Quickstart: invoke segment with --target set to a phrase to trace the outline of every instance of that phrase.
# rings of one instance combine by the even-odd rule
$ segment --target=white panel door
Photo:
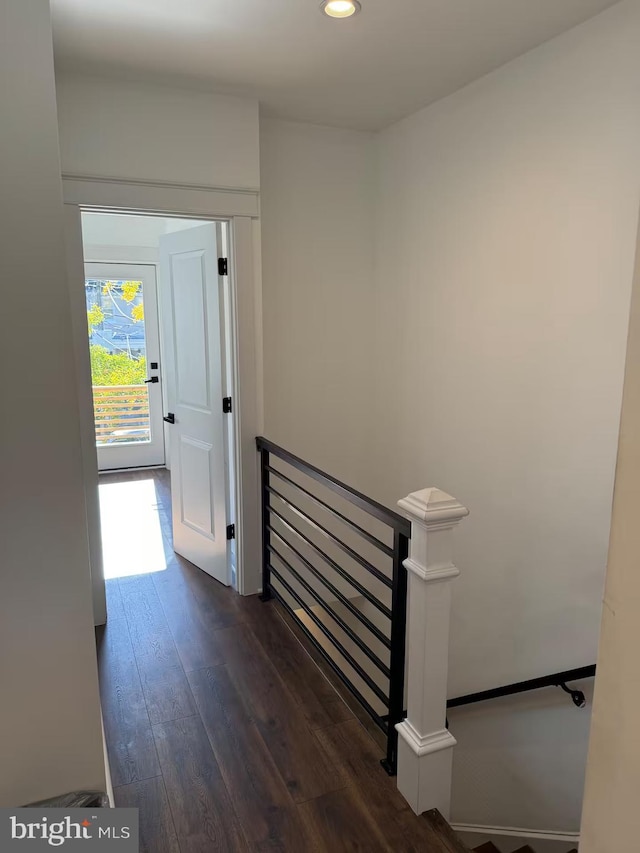
[[[226,531],[224,415],[222,410],[223,396],[223,353],[221,329],[222,280],[218,274],[218,242],[216,225],[212,223],[164,235],[160,240],[160,288],[167,396],[167,413],[165,419],[169,418],[174,550],[225,585],[229,584]]]

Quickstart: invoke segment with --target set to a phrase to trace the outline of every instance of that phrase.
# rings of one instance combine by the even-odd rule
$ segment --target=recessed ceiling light
[[[358,0],[322,0],[321,4],[321,10],[327,15],[334,18],[348,18],[360,11],[361,6]]]

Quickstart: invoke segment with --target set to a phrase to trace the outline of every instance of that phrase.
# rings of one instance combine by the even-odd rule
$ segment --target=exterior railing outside
[[[150,440],[150,420],[148,391],[145,385],[117,385],[112,386],[93,386],[94,413],[96,436],[96,442],[98,446],[114,443],[142,442]]]

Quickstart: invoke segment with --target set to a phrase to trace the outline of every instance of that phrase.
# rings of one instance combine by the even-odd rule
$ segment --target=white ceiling
[[[452,92],[515,57],[614,4],[615,0],[362,0],[362,13],[348,20],[332,20],[319,12],[318,0],[52,0],[56,65],[64,70],[137,79],[152,79],[164,83],[256,97],[268,113],[298,120],[365,129],[378,129]]]

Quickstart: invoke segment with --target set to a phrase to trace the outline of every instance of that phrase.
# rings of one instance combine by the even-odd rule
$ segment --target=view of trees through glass
[[[149,441],[150,437],[148,391],[144,381],[147,374],[143,292],[142,281],[87,279],[85,285],[97,444]]]

